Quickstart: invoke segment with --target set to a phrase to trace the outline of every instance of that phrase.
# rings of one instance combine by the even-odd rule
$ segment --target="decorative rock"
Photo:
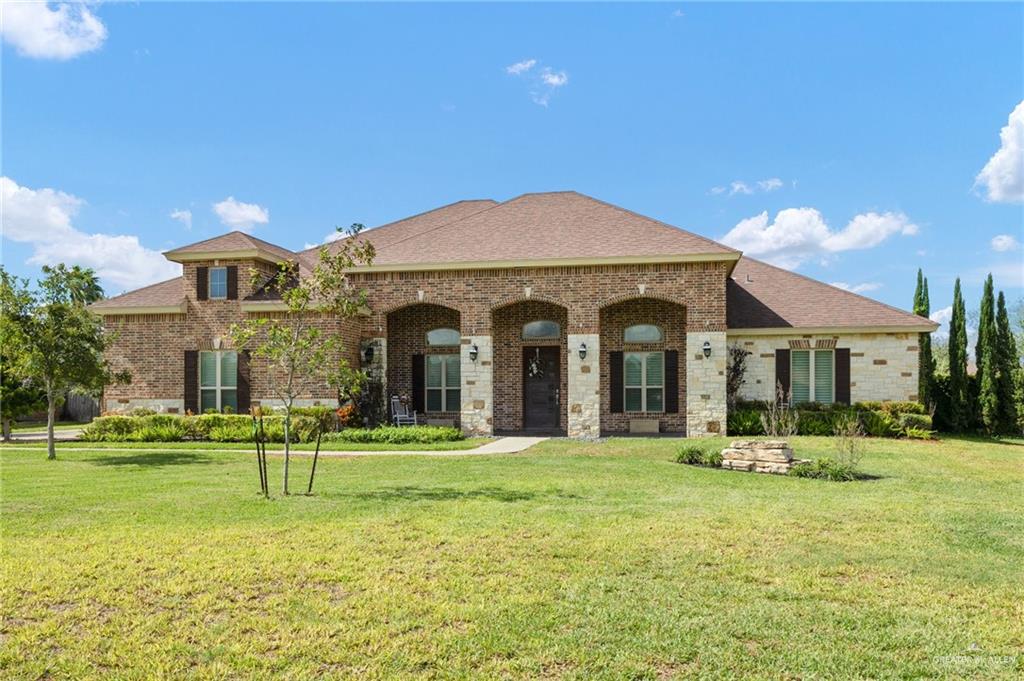
[[[732,442],[730,447],[722,450],[722,467],[733,470],[750,471],[774,474],[786,474],[793,463],[793,452],[785,441],[775,440],[756,441],[752,440],[738,440]]]

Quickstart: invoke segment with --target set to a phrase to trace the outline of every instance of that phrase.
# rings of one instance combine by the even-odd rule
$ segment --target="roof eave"
[[[401,263],[356,267],[349,270],[356,273],[423,271],[436,271],[525,268],[571,266],[625,265],[634,264],[664,264],[690,262],[731,262],[734,266],[742,254],[738,252],[702,253],[678,255],[632,256],[618,256],[591,258],[550,258],[546,259],[449,262]]]
[[[183,299],[179,304],[173,305],[129,306],[89,306],[88,309],[93,313],[100,316],[114,316],[135,315],[158,314],[184,314],[186,311],[186,304]]]
[[[168,251],[163,254],[170,261],[179,263],[218,260],[233,260],[256,259],[275,264],[292,261],[292,258],[287,258],[263,249],[242,249],[238,250],[206,251],[190,251],[182,252]]]
[[[935,331],[940,325],[934,324],[880,325],[801,327],[797,326],[781,327],[727,328],[727,335],[751,335],[755,336],[778,335],[868,334],[875,333],[930,333]]]

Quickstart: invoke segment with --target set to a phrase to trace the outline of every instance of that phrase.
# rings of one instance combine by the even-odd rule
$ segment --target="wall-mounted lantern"
[[[471,361],[476,362],[479,352],[478,345],[474,344],[469,347],[469,357]]]
[[[371,343],[370,345],[367,345],[363,351],[363,357],[366,364],[371,364],[373,361],[375,352],[374,347]]]
[[[579,356],[581,360],[585,360],[587,353],[587,348],[586,344],[581,342],[581,343],[578,349]]]
[[[710,341],[705,341],[703,344],[703,353],[706,358],[710,358],[711,354],[711,346]]]

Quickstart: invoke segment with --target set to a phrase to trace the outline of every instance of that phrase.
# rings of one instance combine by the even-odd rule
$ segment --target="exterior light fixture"
[[[703,344],[703,353],[706,358],[710,358],[711,354],[711,345],[709,341],[705,341]]]
[[[578,349],[579,356],[581,360],[585,360],[587,353],[587,348],[586,344],[581,342],[581,343]]]
[[[364,361],[368,364],[372,363],[374,358],[374,347],[371,343],[371,345],[367,345],[363,352]]]
[[[479,352],[478,345],[474,344],[469,347],[469,357],[471,361],[476,362]]]

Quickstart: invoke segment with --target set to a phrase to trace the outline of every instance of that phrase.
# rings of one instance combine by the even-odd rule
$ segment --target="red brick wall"
[[[551,303],[530,300],[508,305],[494,311],[492,324],[494,352],[494,367],[493,382],[494,398],[493,424],[496,431],[517,431],[523,429],[522,354],[524,346],[556,346],[560,348],[560,392],[561,398],[559,428],[566,430],[567,400],[567,363],[565,355],[567,340],[568,313],[565,308]],[[522,328],[525,323],[539,320],[552,320],[560,325],[561,334],[560,339],[523,341]]]
[[[686,309],[680,305],[656,299],[645,298],[625,301],[602,308],[600,316],[601,384],[601,430],[609,432],[628,432],[630,418],[658,418],[661,432],[685,432],[686,425]],[[674,414],[664,413],[610,413],[610,382],[609,353],[615,351],[659,351],[676,350],[679,354],[679,412]],[[664,334],[664,343],[656,344],[624,343],[624,332],[627,327],[636,324],[653,324],[659,326]]]

